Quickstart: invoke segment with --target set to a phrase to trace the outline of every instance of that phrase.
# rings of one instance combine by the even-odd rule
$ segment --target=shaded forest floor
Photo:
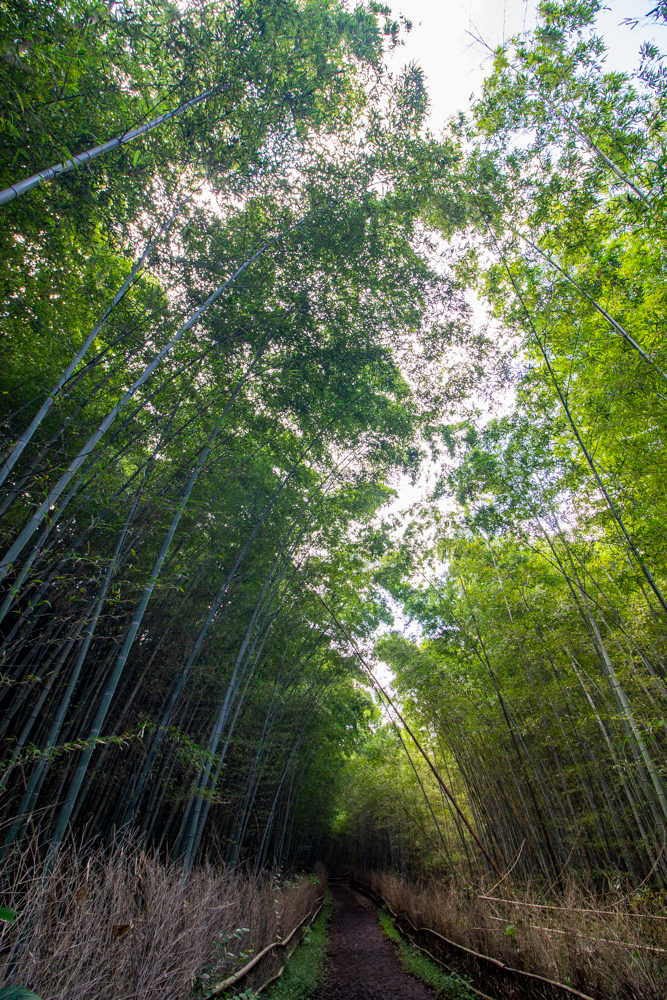
[[[433,1000],[434,994],[400,968],[395,950],[380,930],[375,906],[347,886],[333,885],[330,890],[334,899],[334,909],[330,927],[328,954],[324,981],[316,996],[316,1000]]]

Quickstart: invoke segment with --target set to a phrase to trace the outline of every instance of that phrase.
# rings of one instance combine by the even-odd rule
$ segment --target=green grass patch
[[[314,993],[321,982],[327,942],[327,927],[332,907],[332,898],[327,891],[322,910],[313,924],[306,932],[303,939],[287,963],[283,975],[260,996],[267,1000],[308,1000]]]
[[[384,910],[380,910],[379,915],[380,923],[384,934],[397,945],[400,963],[405,970],[423,983],[444,1000],[475,1000],[475,996],[470,990],[466,981],[455,973],[448,972],[431,960],[401,935],[388,913]]]

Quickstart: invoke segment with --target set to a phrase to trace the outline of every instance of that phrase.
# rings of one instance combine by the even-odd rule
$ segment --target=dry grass
[[[223,978],[248,961],[240,953],[256,952],[291,929],[309,912],[321,889],[316,880],[303,877],[280,883],[268,874],[254,875],[206,864],[185,875],[182,867],[126,838],[106,849],[66,847],[58,852],[48,873],[34,846],[17,849],[3,867],[1,904],[20,911],[16,922],[2,931],[0,984],[20,984],[35,990],[43,1000],[185,1000],[192,995],[192,986],[205,970],[215,979]],[[264,962],[258,968],[268,975]]]
[[[539,898],[528,888],[503,891],[503,903],[478,898],[484,892],[435,882],[418,885],[388,873],[364,873],[355,874],[384,898],[395,912],[407,916],[416,926],[425,926],[468,948],[497,959],[514,968],[529,971],[574,987],[589,996],[606,1000],[664,1000],[667,995],[667,923],[663,899],[647,894],[642,901],[630,901],[619,893],[600,900],[573,886],[556,898]],[[511,995],[565,996],[564,992],[522,985],[519,978],[495,977],[490,965],[465,956],[443,945],[442,958],[452,960],[486,992],[494,981],[501,991],[511,986]],[[438,943],[424,937],[424,944],[432,950]],[[487,894],[500,897],[500,891]],[[522,903],[518,907],[507,900]]]

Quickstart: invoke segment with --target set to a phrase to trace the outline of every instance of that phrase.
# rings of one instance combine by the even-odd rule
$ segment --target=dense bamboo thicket
[[[634,72],[610,72],[595,28],[598,0],[543,0],[537,28],[498,51],[481,97],[437,138],[425,126],[429,95],[419,66],[389,74],[385,59],[411,25],[381,5],[354,6],[341,0],[221,0],[216,4],[98,3],[15,3],[0,22],[0,262],[2,270],[0,656],[2,674],[0,848],[6,859],[32,841],[46,878],[67,842],[107,844],[128,831],[190,872],[197,863],[295,868],[327,851],[333,860],[455,882],[454,895],[499,886],[501,895],[545,906],[565,897],[659,917],[667,881],[667,556],[665,516],[667,75],[658,45],[644,44]],[[397,485],[427,484],[406,520],[385,509]],[[617,996],[651,997],[662,987],[649,966]],[[373,703],[373,644],[395,678]],[[473,295],[488,305],[487,325],[474,321]],[[413,630],[388,631],[398,605]],[[646,16],[663,32],[664,3]],[[591,981],[605,965],[602,951],[589,968]]]
[[[3,277],[3,536],[0,658],[3,672],[3,851],[35,828],[53,848],[74,829],[93,837],[131,826],[190,865],[209,848],[225,861],[284,864],[312,856],[329,818],[331,780],[368,709],[356,666],[320,595],[358,636],[368,635],[388,612],[367,571],[368,556],[388,545],[374,518],[399,473],[418,466],[420,424],[466,387],[441,378],[439,355],[466,337],[465,309],[417,218],[422,195],[396,173],[402,157],[418,159],[426,97],[418,69],[391,80],[383,69],[383,51],[400,29],[384,13],[332,4],[239,3],[214,5],[19,4],[5,21],[0,85],[5,119],[0,186],[9,185],[0,223]],[[114,135],[122,140],[84,163],[71,157]],[[14,184],[36,168],[61,162],[33,188]]]
[[[486,297],[508,342],[507,392],[501,408],[480,407],[478,418],[449,425],[450,459],[443,464],[429,502],[417,509],[399,546],[378,563],[377,577],[400,602],[422,637],[394,632],[380,638],[376,653],[393,668],[400,711],[386,710],[398,727],[383,726],[353,759],[339,826],[360,866],[457,873],[460,879],[511,877],[549,895],[575,882],[592,892],[622,892],[639,906],[660,907],[667,874],[667,777],[665,729],[667,630],[667,571],[664,529],[665,339],[664,67],[657,47],[645,44],[634,75],[606,72],[604,43],[595,33],[596,3],[543,4],[540,28],[501,51],[470,121],[456,126],[475,148],[467,159],[469,242],[461,241],[460,268]],[[447,210],[448,190],[432,198],[432,224]]]

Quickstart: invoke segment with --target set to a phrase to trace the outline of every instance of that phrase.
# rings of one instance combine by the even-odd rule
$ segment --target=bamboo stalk
[[[0,562],[0,581],[4,579],[11,570],[15,560],[22,552],[32,536],[46,518],[79,469],[94,452],[98,444],[112,425],[119,414],[148,379],[153,372],[187,332],[194,326],[204,313],[222,294],[253,262],[264,254],[280,238],[276,236],[267,241],[261,248],[252,255],[197,308],[194,312],[146,367],[102,421],[98,428],[74,459],[25,526]]]
[[[569,930],[547,927],[528,923],[528,927],[547,933],[557,934],[566,936],[570,935],[579,939],[614,945],[621,946],[631,949],[639,949],[658,953],[667,954],[667,949],[642,944],[581,934],[577,932]],[[505,924],[507,920],[489,914],[487,918],[496,921]]]
[[[155,236],[146,247],[125,281],[83,343],[57,383],[52,389],[28,427],[20,434],[14,447],[0,470],[0,485],[3,483],[44,419],[100,332],[114,308],[120,303],[143,268],[149,255],[159,240],[169,228],[189,199],[185,199],[178,204],[174,212],[162,225]]]
[[[31,190],[43,182],[47,182],[79,166],[87,164],[101,155],[121,147],[192,108],[221,91],[221,87],[214,87],[189,101],[141,126],[132,129],[106,142],[74,156],[70,159],[43,170],[0,191],[0,205],[8,203]]]

